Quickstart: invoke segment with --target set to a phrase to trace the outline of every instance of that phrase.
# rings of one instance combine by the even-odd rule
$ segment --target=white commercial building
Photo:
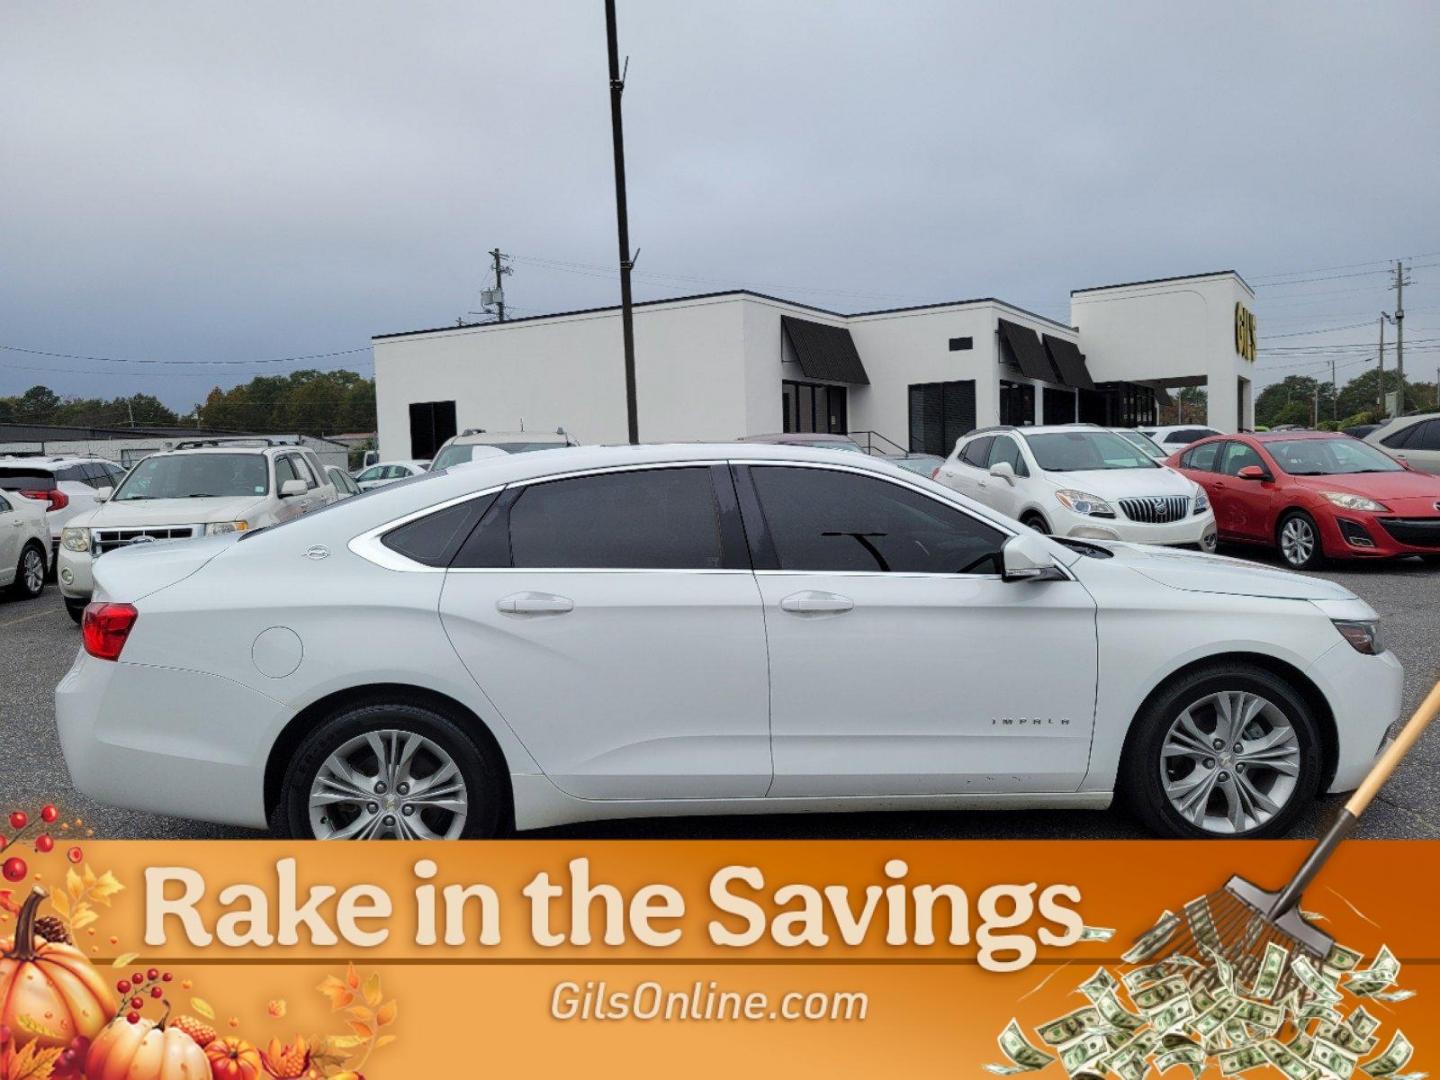
[[[1236,272],[1223,272],[1075,290],[1069,326],[992,298],[845,315],[741,290],[636,304],[634,314],[639,432],[643,442],[717,440],[782,431],[850,432],[880,451],[947,453],[959,436],[979,426],[1090,421],[1119,427],[1153,423],[1167,387],[1204,386],[1208,392],[1209,424],[1228,431],[1253,425],[1254,293]],[[584,443],[621,443],[628,437],[619,308],[604,308],[474,325],[380,335],[373,339],[381,459],[426,458],[456,430],[565,430]]]

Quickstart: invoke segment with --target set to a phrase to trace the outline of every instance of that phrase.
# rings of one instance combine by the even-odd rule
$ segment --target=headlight
[[[237,521],[217,522],[205,524],[205,536],[245,531],[248,529],[248,523],[242,519]]]
[[[1193,508],[1193,513],[1197,515],[1202,514],[1210,509],[1208,497],[1204,490],[1200,488],[1194,497]]]
[[[1061,490],[1055,493],[1057,500],[1068,509],[1083,516],[1106,518],[1115,518],[1115,512],[1109,504],[1096,496],[1076,490]]]
[[[1379,620],[1363,621],[1341,620],[1332,620],[1338,631],[1352,646],[1358,652],[1369,655],[1377,655],[1385,651],[1385,646],[1381,637]]]
[[[1334,505],[1347,509],[1359,511],[1386,512],[1389,508],[1374,500],[1354,494],[1341,492],[1322,492],[1322,496]]]
[[[86,552],[90,550],[90,529],[82,527],[64,527],[62,531],[61,543],[68,550],[76,552]]]

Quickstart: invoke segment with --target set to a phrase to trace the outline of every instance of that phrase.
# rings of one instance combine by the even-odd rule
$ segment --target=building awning
[[[1066,385],[1088,390],[1094,389],[1095,385],[1086,365],[1085,358],[1074,343],[1046,334],[1043,338],[1043,342],[1053,364]]]
[[[1052,366],[1035,331],[1004,319],[998,319],[999,330],[1005,353],[1027,378],[1053,383],[1060,381],[1057,371]]]
[[[790,316],[782,316],[782,328],[792,347],[796,358],[806,378],[825,381],[868,385],[870,382],[848,328],[827,325]]]

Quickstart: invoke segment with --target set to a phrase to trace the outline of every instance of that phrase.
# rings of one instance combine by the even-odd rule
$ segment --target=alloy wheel
[[[1282,553],[1287,562],[1295,566],[1302,566],[1308,563],[1314,553],[1316,545],[1316,538],[1314,530],[1309,521],[1300,517],[1291,517],[1284,525],[1281,531],[1280,541]]]
[[[28,548],[22,559],[22,577],[25,589],[29,595],[36,595],[41,592],[44,583],[45,571],[44,558],[33,548]]]
[[[1234,690],[1210,693],[1185,707],[1171,724],[1162,745],[1159,765],[1163,791],[1173,809],[1191,824],[1211,834],[1244,834],[1263,826],[1283,810],[1296,790],[1301,768],[1301,748],[1296,730],[1284,712],[1270,699],[1251,692]]]
[[[352,737],[330,754],[320,767],[311,786],[308,805],[311,828],[316,839],[456,839],[463,833],[469,805],[465,778],[451,755],[437,742],[410,730],[382,729]]]

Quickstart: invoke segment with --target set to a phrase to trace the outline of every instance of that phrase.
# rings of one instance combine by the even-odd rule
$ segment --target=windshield
[[[1384,453],[1351,437],[1331,439],[1301,439],[1266,442],[1264,446],[1282,470],[1291,475],[1341,475],[1361,473],[1402,471],[1403,467]]]
[[[1125,438],[1108,431],[1077,431],[1070,432],[1024,435],[1039,466],[1043,471],[1062,472],[1157,468],[1155,461]]]
[[[437,455],[429,467],[431,471],[441,471],[454,465],[471,461],[477,445],[490,446],[510,454],[530,452],[562,447],[564,444],[557,442],[507,442],[491,444],[453,444],[442,449]]]
[[[202,453],[185,455],[158,455],[147,458],[134,467],[113,497],[113,501],[216,497],[263,496],[269,491],[267,459],[259,454]]]
[[[1139,431],[1119,430],[1119,435],[1153,459],[1159,460],[1169,457],[1167,453],[1149,437]]]

